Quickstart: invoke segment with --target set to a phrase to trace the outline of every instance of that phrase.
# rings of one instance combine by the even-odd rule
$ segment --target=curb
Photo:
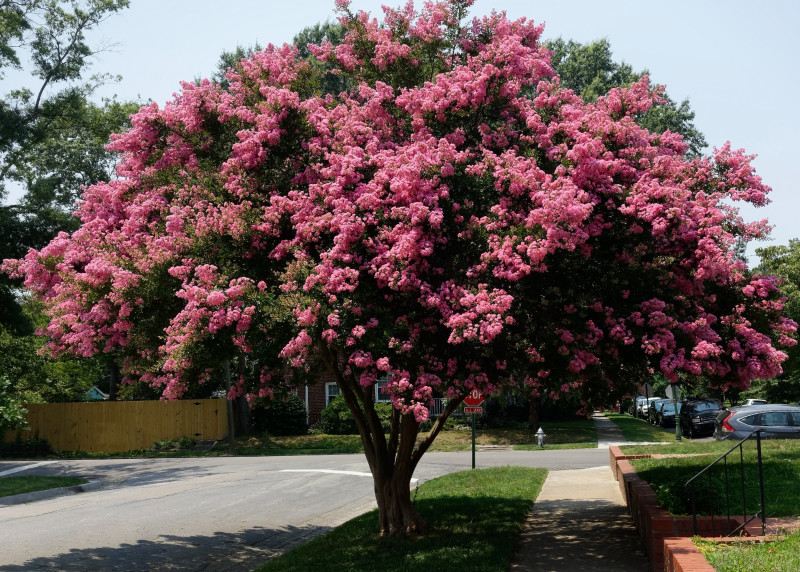
[[[103,481],[90,481],[86,483],[69,487],[56,488],[15,495],[0,497],[0,507],[22,504],[43,500],[87,492],[91,492],[103,488]]]

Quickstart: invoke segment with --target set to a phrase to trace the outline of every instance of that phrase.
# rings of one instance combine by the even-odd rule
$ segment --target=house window
[[[333,399],[341,394],[340,389],[335,382],[326,383],[326,406],[330,404]]]
[[[385,387],[389,380],[388,374],[387,376],[379,377],[376,381],[375,388],[375,402],[391,402],[391,395],[388,393],[383,391]]]

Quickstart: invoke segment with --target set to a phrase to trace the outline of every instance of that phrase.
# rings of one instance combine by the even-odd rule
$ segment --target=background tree
[[[334,65],[330,62],[318,60],[309,49],[309,45],[319,46],[326,42],[334,46],[340,45],[345,38],[346,28],[339,22],[326,21],[303,29],[293,38],[293,44],[298,48],[298,57],[305,59],[309,64],[314,72],[312,76],[316,87],[321,94],[329,94],[336,95],[352,88],[347,75],[334,73]]]
[[[586,102],[592,102],[605,95],[613,88],[630,86],[649,73],[648,71],[635,72],[628,63],[614,61],[610,43],[606,38],[587,44],[583,44],[570,40],[558,39],[549,41],[546,45],[553,53],[551,61],[555,72],[559,75],[563,86],[574,91]],[[703,135],[694,124],[695,115],[687,98],[678,104],[664,92],[660,95],[663,101],[656,102],[653,106],[635,116],[637,123],[654,133],[668,130],[681,134],[688,145],[688,155],[695,157],[702,155],[707,143]]]
[[[0,0],[0,79],[11,69],[22,72],[27,79],[25,86],[0,94],[0,237],[0,259],[23,257],[29,248],[42,248],[60,232],[76,230],[80,222],[72,214],[83,187],[111,178],[116,157],[104,148],[111,134],[130,127],[129,115],[139,109],[137,104],[106,100],[98,104],[90,100],[96,87],[112,78],[105,76],[86,77],[91,58],[106,47],[92,48],[86,42],[85,33],[100,25],[104,19],[127,6],[128,0],[75,0],[67,2],[52,0]],[[32,336],[35,322],[40,319],[35,304],[23,309],[24,300],[19,297],[20,282],[3,275],[0,279],[0,350],[7,379],[5,399],[15,402],[70,399],[81,396],[96,368],[96,363],[79,364],[74,360],[54,361],[34,354],[43,344]],[[10,205],[7,199],[11,190],[20,197]]]
[[[779,276],[784,281],[779,286],[782,294],[787,298],[784,314],[796,322],[800,322],[800,239],[791,239],[788,245],[777,245],[757,249],[756,253],[760,259],[760,265],[754,270],[759,273]],[[763,382],[764,397],[773,402],[800,402],[800,348],[796,346],[787,350],[788,358],[783,366],[783,374],[774,379]]]
[[[79,222],[71,215],[83,186],[110,179],[115,158],[104,147],[111,133],[125,129],[129,124],[128,116],[138,109],[138,105],[107,101],[99,106],[90,101],[90,96],[98,85],[113,78],[105,76],[84,77],[90,58],[105,48],[92,48],[86,43],[85,33],[97,26],[107,17],[129,5],[127,0],[95,0],[62,2],[55,0],[8,0],[0,3],[0,78],[8,68],[24,71],[30,78],[31,85],[4,93],[0,99],[0,202],[7,197],[10,185],[19,191],[21,198],[16,204],[0,204],[0,226],[4,239],[0,246],[0,259],[22,257],[28,248],[42,248],[61,230],[73,231]],[[14,332],[30,331],[13,293],[13,284],[3,278],[0,286],[0,323]]]
[[[333,376],[355,421],[374,480],[382,534],[416,533],[426,528],[410,501],[409,483],[417,465],[465,394],[476,388],[488,395],[511,385],[551,399],[563,394],[582,401],[584,411],[621,397],[658,370],[672,383],[681,375],[704,376],[720,384],[746,386],[753,379],[776,376],[797,325],[781,316],[780,292],[769,277],[750,278],[731,250],[736,237],[763,237],[764,227],[741,220],[730,201],[764,204],[768,190],[755,175],[748,156],[725,145],[707,159],[687,158],[688,145],[676,133],[649,133],[633,120],[657,99],[646,78],[588,103],[552,81],[548,52],[539,43],[542,27],[496,14],[463,24],[468,0],[386,9],[383,23],[338,4],[347,35],[338,47],[326,42],[310,51],[349,78],[351,91],[322,96],[307,83],[314,70],[294,46],[266,49],[235,65],[227,90],[212,82],[184,83],[182,93],[162,109],[153,103],[133,117],[131,131],[113,137],[111,148],[122,154],[119,179],[89,187],[80,208],[81,228],[3,267],[48,305],[50,350],[83,356],[120,352],[125,376],[162,388],[164,397],[177,398],[229,361],[240,364],[229,397],[251,392],[261,398],[281,397],[319,368]],[[387,375],[393,408],[388,435],[374,403],[376,380]],[[428,434],[419,433],[434,395],[451,398]]]

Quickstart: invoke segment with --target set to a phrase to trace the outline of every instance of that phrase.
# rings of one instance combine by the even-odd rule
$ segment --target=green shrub
[[[494,397],[490,397],[483,404],[484,410],[483,421],[479,418],[478,423],[481,427],[492,428],[517,428],[526,426],[530,415],[530,408],[528,400],[524,400],[519,403],[507,403],[505,400]]]
[[[177,440],[171,439],[157,441],[152,445],[151,450],[155,452],[164,451],[174,451],[191,450],[195,448],[197,442],[194,438],[188,437],[183,437]]]
[[[24,409],[22,402],[12,389],[11,382],[4,376],[0,375],[0,437],[8,430],[24,428],[27,427],[26,409]]]
[[[324,433],[334,435],[358,434],[357,428],[353,417],[347,406],[343,397],[340,396],[335,398],[322,410],[321,415],[320,425]]]
[[[300,435],[305,435],[308,431],[306,406],[302,399],[293,394],[289,394],[287,399],[260,403],[250,412],[254,431],[277,436]]]
[[[382,402],[380,403],[376,403],[375,406],[376,412],[380,420],[385,433],[388,433],[391,427],[391,419],[394,408],[391,403]]]
[[[43,457],[48,456],[54,453],[48,441],[37,437],[23,441],[19,433],[15,442],[9,443],[0,443],[0,458],[20,458]]]
[[[321,415],[320,427],[324,433],[334,435],[346,435],[359,434],[352,414],[346,404],[343,397],[339,396],[331,401],[328,406],[322,410]],[[389,402],[380,402],[375,404],[375,409],[384,431],[388,433],[391,425],[391,419],[393,407]]]

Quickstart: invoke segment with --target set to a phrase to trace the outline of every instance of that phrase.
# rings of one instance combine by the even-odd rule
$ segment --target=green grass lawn
[[[800,568],[800,530],[777,539],[773,542],[762,543],[742,542],[722,543],[711,540],[696,538],[692,540],[717,572],[797,572]]]
[[[590,419],[576,419],[572,420],[552,421],[542,421],[541,426],[546,435],[544,449],[558,449],[593,448],[597,446],[598,438],[594,422]],[[535,434],[526,431],[513,441],[515,450],[538,450]]]
[[[377,511],[373,511],[352,520],[320,537],[302,545],[259,568],[259,572],[324,570],[328,572],[343,571],[378,571],[382,572],[431,569],[438,572],[491,571],[506,572],[513,553],[519,528],[529,513],[547,475],[547,470],[516,467],[501,467],[460,472],[434,479],[420,485],[416,501],[416,508],[432,529],[431,533],[410,538],[379,538]]]
[[[732,448],[736,442],[728,441],[695,441],[687,439],[683,439],[680,441],[673,441],[656,445],[623,445],[620,447],[622,452],[627,455],[657,454],[668,455],[713,455],[720,456]]]
[[[363,449],[358,435],[334,435],[313,434],[309,435],[281,437],[275,436],[257,436],[241,439],[237,442],[234,452],[239,455],[329,454],[344,453],[362,453]],[[547,422],[542,424],[546,434],[546,448],[553,449],[595,447],[597,443],[597,434],[592,420],[588,419]],[[476,446],[507,446],[516,449],[538,449],[535,435],[526,429],[476,429]],[[466,427],[441,432],[436,438],[429,451],[443,452],[464,451],[471,450],[472,438],[471,428]]]
[[[650,484],[657,496],[659,505],[676,515],[684,515],[691,512],[685,483],[736,444],[727,442],[687,443],[681,447],[681,452],[691,454],[675,457],[642,459],[630,461],[638,474]],[[800,440],[763,440],[762,445],[762,459],[765,494],[765,509],[768,517],[788,517],[800,515],[800,487],[794,485],[800,481]],[[710,472],[710,477],[699,480],[697,511],[707,514],[721,514],[719,507],[726,485],[721,463]],[[753,513],[758,510],[757,499],[758,480],[755,441],[746,442],[743,449],[745,465],[744,474],[748,499],[746,508]],[[729,487],[739,487],[740,479],[738,451],[729,456]],[[731,494],[731,514],[744,513],[740,494]],[[631,454],[629,448],[625,447],[624,452]],[[666,452],[659,447],[658,453]]]
[[[636,418],[626,414],[607,412],[606,416],[620,428],[626,440],[633,442],[662,442],[666,443],[675,441],[674,429],[670,432],[659,427],[653,425],[642,419]]]
[[[295,436],[256,435],[238,438],[231,450],[225,442],[210,451],[197,451],[186,448],[175,449],[160,447],[153,449],[110,454],[73,451],[61,451],[56,454],[62,458],[107,458],[217,456],[233,454],[241,456],[270,455],[359,454],[364,452],[359,435],[308,434]],[[597,444],[597,434],[593,421],[588,418],[562,421],[543,422],[543,428],[546,434],[545,449],[594,448]],[[507,429],[476,429],[476,446],[505,446],[522,450],[537,450],[536,436],[525,428]],[[440,432],[429,451],[441,452],[470,451],[472,446],[472,435],[470,426]]]
[[[656,494],[659,505],[673,514],[685,515],[691,512],[685,483],[691,478],[737,444],[730,441],[684,441],[661,445],[622,446],[622,452],[628,455],[653,454],[676,455],[659,459],[643,459],[631,461],[639,476],[648,482]],[[795,572],[800,569],[800,533],[794,532],[769,543],[724,543],[695,538],[694,542],[717,572]],[[800,512],[800,487],[796,486],[800,479],[800,440],[762,440],[762,459],[765,493],[765,508],[767,517],[797,517]],[[731,497],[731,514],[755,514],[760,508],[758,498],[758,482],[755,441],[749,441],[744,444],[743,457],[745,462],[746,510],[742,507],[740,488]],[[709,478],[703,477],[699,485],[697,509],[702,514],[725,514],[728,510],[719,508],[726,487],[724,473],[715,466]],[[728,487],[739,487],[738,451],[733,453],[734,458],[729,461],[730,475]]]
[[[78,485],[88,483],[86,479],[76,477],[22,476],[17,477],[11,476],[6,477],[0,477],[0,497],[15,495],[44,490]]]

